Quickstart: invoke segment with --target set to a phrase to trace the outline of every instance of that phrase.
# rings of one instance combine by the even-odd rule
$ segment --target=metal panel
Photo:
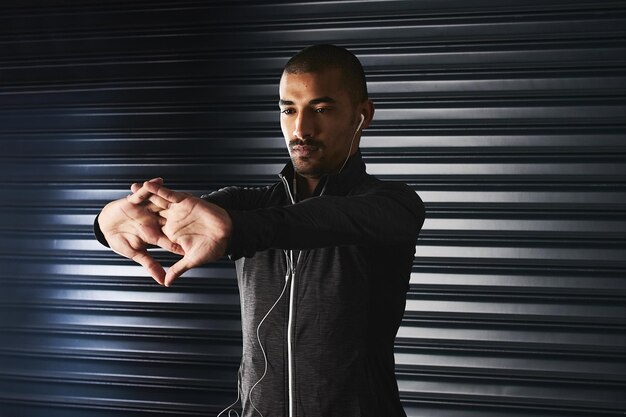
[[[236,369],[240,356],[239,301],[232,265],[227,260],[192,270],[171,289],[156,287],[143,270],[97,244],[91,234],[92,219],[105,203],[128,193],[128,184],[160,174],[171,187],[199,194],[227,184],[256,185],[271,183],[287,158],[277,119],[276,94],[281,67],[292,54],[307,44],[330,42],[351,48],[364,63],[377,114],[361,145],[370,171],[381,178],[406,180],[427,204],[427,219],[418,244],[405,318],[398,335],[396,355],[398,379],[407,414],[412,417],[537,416],[605,416],[625,413],[626,360],[625,187],[626,171],[626,7],[619,1],[532,0],[521,2],[488,0],[283,2],[149,1],[118,2],[27,0],[0,4],[0,249],[0,417],[200,416],[213,415],[235,399]],[[157,258],[169,265],[175,257],[157,250]]]

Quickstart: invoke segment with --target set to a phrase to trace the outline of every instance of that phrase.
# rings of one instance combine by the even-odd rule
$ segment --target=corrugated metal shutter
[[[427,219],[419,242],[405,320],[396,342],[399,385],[409,416],[616,416],[624,413],[626,299],[625,256],[626,7],[621,1],[459,1],[213,2],[191,1],[78,2],[28,1],[3,2],[0,8],[0,278],[0,417],[213,415],[233,400],[240,345],[238,296],[231,263],[224,261],[191,271],[171,289],[156,287],[141,269],[100,246],[91,236],[92,219],[105,203],[126,194],[129,183],[161,174],[172,188],[200,193],[228,184],[255,185],[271,183],[286,157],[277,119],[276,100],[278,76],[285,60],[306,44],[330,42],[349,47],[363,60],[377,116],[363,141],[363,149],[371,174],[408,181],[427,204]],[[169,264],[174,258],[161,252],[158,258]]]

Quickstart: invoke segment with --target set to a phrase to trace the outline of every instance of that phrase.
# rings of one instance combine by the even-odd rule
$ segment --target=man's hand
[[[181,247],[184,254],[183,258],[169,268],[164,280],[164,285],[168,286],[187,270],[205,263],[217,260],[223,256],[226,250],[232,226],[231,219],[227,212],[220,207],[188,194],[171,190],[156,182],[145,182],[140,190],[136,191],[134,195],[139,199],[146,198],[153,204],[161,208],[159,214],[164,220],[162,229],[168,240]]]
[[[136,194],[114,201],[105,206],[98,217],[99,226],[112,250],[121,255],[131,259],[145,267],[153,278],[160,284],[164,285],[166,273],[162,266],[149,255],[147,249],[149,245],[159,246],[169,251],[183,255],[182,249],[166,237],[161,228],[166,221],[156,213],[161,208],[149,201],[150,194]],[[151,184],[162,184],[162,179],[158,178],[150,181]]]

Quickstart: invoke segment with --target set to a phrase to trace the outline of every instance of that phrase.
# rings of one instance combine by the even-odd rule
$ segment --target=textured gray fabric
[[[353,156],[340,174],[326,177],[311,198],[292,205],[289,197],[293,168],[290,162],[281,173],[281,181],[268,187],[256,188],[228,187],[201,197],[228,210],[233,222],[233,231],[227,252],[235,260],[241,299],[243,342],[243,354],[240,371],[243,417],[258,416],[250,400],[265,417],[288,416],[287,341],[291,278],[287,279],[287,256],[291,250],[301,250],[293,281],[294,304],[292,335],[295,415],[299,417],[397,417],[406,416],[400,403],[394,371],[394,340],[403,315],[417,236],[424,220],[424,206],[418,196],[405,184],[381,181],[367,174],[359,152]],[[250,390],[264,373],[264,360],[256,335],[259,323],[278,299],[286,285],[286,290],[259,330],[268,361],[267,374],[250,395]]]

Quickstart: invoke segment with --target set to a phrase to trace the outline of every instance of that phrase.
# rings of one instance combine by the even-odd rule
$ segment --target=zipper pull
[[[293,252],[291,251],[284,250],[285,257],[286,261],[286,272],[285,281],[288,281],[290,277],[292,277],[294,273],[293,262]]]

